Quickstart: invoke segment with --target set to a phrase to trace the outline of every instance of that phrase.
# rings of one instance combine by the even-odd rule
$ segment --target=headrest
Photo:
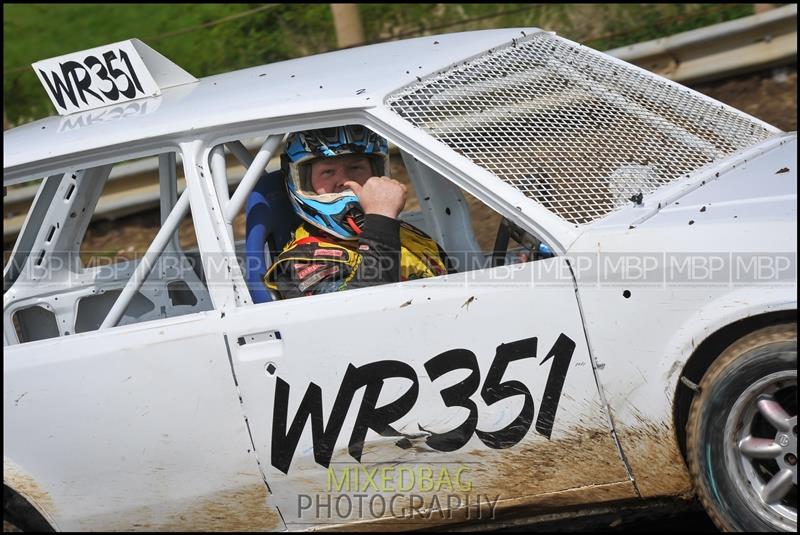
[[[248,197],[246,207],[246,232],[245,263],[246,279],[254,303],[270,302],[272,299],[263,282],[263,278],[269,266],[265,253],[267,246],[273,261],[289,240],[291,234],[301,222],[290,204],[282,171],[276,171],[263,176]]]

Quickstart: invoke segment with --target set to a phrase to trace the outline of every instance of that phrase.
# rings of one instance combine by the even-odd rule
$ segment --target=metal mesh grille
[[[710,163],[771,137],[772,131],[689,90],[615,62],[600,53],[546,33],[538,33],[407,87],[387,97],[386,105],[396,113],[572,223],[588,223],[628,203],[637,193],[647,194],[665,184]]]

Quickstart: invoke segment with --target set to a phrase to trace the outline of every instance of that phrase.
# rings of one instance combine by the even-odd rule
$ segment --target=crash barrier
[[[739,74],[797,62],[797,4],[792,4],[754,15],[658,39],[609,50],[605,53],[675,81],[696,83],[734,76]]]

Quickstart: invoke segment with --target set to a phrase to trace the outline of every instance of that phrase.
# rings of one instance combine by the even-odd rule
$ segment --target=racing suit
[[[295,232],[291,240],[264,276],[266,286],[280,295],[283,299],[324,293],[447,274],[451,271],[446,254],[436,242],[421,231],[406,223],[377,214],[367,214],[358,240],[339,240],[309,224],[303,223]]]

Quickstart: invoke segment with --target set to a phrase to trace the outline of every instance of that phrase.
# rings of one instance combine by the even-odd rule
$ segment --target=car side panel
[[[227,314],[223,320],[256,449],[288,529],[362,522],[413,529],[422,523],[475,519],[476,499],[496,512],[524,507],[530,516],[554,507],[635,497],[633,488],[613,437],[603,400],[599,395],[576,301],[573,280],[562,258],[554,259],[240,308]],[[454,485],[423,484],[410,476],[399,483],[400,471],[431,470],[438,478],[445,467]],[[501,444],[490,445],[475,431],[494,432],[508,427],[517,430]],[[415,502],[436,509],[435,501],[450,512],[426,517],[410,512]],[[452,432],[454,446],[447,448],[430,440],[431,435]],[[365,508],[346,509],[344,504],[361,494]],[[398,433],[377,434],[385,418]],[[506,367],[497,365],[511,350],[516,358]],[[552,433],[540,430],[551,409]],[[431,364],[450,362],[442,376]],[[564,380],[562,391],[551,390],[557,376]],[[523,406],[526,392],[531,402],[529,414]],[[477,420],[469,425],[470,406]],[[463,486],[454,484],[460,472]]]
[[[599,227],[581,236],[569,251],[577,270],[578,288],[591,349],[600,369],[598,375],[615,421],[617,434],[642,496],[688,493],[692,486],[676,440],[672,411],[676,390],[683,368],[695,349],[715,331],[738,320],[771,311],[797,310],[797,236],[796,171],[791,159],[796,158],[796,139],[788,139],[752,160],[735,161],[730,170],[675,201],[642,223],[621,228]]]
[[[269,492],[258,467],[244,419],[223,338],[217,330],[220,313],[210,312],[7,347],[4,357],[4,481],[36,505],[58,530],[246,530],[283,529],[278,512],[269,503]]]

